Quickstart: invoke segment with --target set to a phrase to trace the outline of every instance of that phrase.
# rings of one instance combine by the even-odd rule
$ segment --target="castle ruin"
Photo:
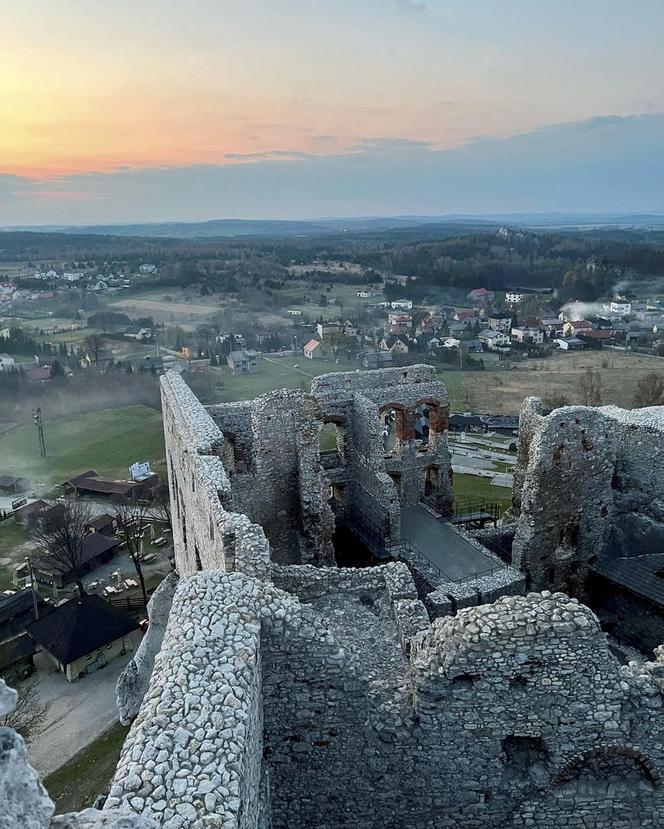
[[[247,402],[204,407],[176,374],[161,379],[177,573],[160,587],[150,601],[150,629],[118,685],[121,717],[133,723],[102,810],[51,818],[50,801],[26,763],[21,738],[5,729],[0,760],[0,784],[9,807],[9,827],[68,829],[432,829],[443,826],[461,829],[635,829],[664,823],[664,648],[623,665],[594,612],[581,602],[592,599],[592,574],[605,561],[625,558],[644,536],[657,547],[664,476],[661,459],[664,412],[569,407],[544,416],[538,401],[527,400],[522,413],[513,506],[505,527],[472,535],[442,521],[452,504],[446,392],[429,366],[319,376],[309,393],[281,390]],[[373,554],[374,567],[338,566],[351,537]],[[429,559],[416,545],[438,539],[444,558]],[[330,423],[336,448],[321,452],[320,434]],[[498,535],[512,544],[508,557],[491,551]],[[7,690],[0,706],[12,704]]]

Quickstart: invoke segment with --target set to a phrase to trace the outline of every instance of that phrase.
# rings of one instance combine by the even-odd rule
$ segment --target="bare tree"
[[[160,481],[154,492],[154,501],[152,505],[154,514],[172,531],[172,519],[170,493],[169,487],[167,482]]]
[[[97,334],[92,334],[85,338],[85,346],[92,354],[94,360],[95,366],[99,366],[99,359],[103,346],[103,337]]]
[[[89,533],[89,525],[92,518],[92,511],[89,505],[79,500],[69,500],[66,505],[64,512],[53,518],[47,518],[37,522],[31,534],[41,549],[38,559],[38,566],[48,572],[60,575],[70,575],[75,583],[81,596],[86,593],[82,580],[84,573],[84,540]]]
[[[39,694],[36,679],[29,679],[17,688],[18,694],[16,706],[13,710],[0,719],[1,725],[14,729],[28,742],[44,730],[46,724],[46,715],[49,708],[49,704],[44,704],[39,701]]]
[[[545,408],[548,409],[553,410],[570,405],[570,399],[562,392],[553,391],[543,397],[542,401]]]
[[[602,405],[601,384],[601,377],[599,372],[595,371],[589,366],[584,373],[579,379],[578,386],[582,401],[584,405],[596,407]]]
[[[664,405],[664,375],[651,372],[638,381],[636,391],[633,400],[633,407],[637,408]]]
[[[117,537],[124,543],[126,550],[132,561],[139,580],[144,603],[147,605],[148,598],[142,566],[144,527],[149,514],[149,507],[144,504],[129,504],[124,503],[116,505],[118,527],[116,533]]]

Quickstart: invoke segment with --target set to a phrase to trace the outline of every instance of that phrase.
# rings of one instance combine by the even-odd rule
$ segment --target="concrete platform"
[[[426,509],[420,504],[403,508],[401,512],[401,537],[415,547],[436,567],[452,580],[468,578],[496,567],[496,561],[472,544],[449,524],[439,521]]]

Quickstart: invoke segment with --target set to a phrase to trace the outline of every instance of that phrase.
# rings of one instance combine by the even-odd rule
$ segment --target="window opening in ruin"
[[[395,473],[388,473],[396,488],[397,496],[399,499],[401,496],[401,474],[393,472]]]
[[[415,410],[415,437],[420,443],[420,449],[424,450],[429,447],[430,423],[430,409],[429,405],[425,403],[420,403]]]
[[[319,450],[322,464],[324,468],[331,468],[345,461],[345,445],[346,437],[343,425],[335,421],[325,421],[319,431]]]
[[[504,757],[505,767],[505,773],[511,777],[528,778],[542,782],[548,777],[546,766],[548,759],[548,751],[543,739],[539,736],[522,736],[512,735],[503,739],[501,745]]]
[[[196,569],[197,571],[201,571],[203,569],[199,550],[197,546],[195,544],[195,555]]]
[[[383,450],[386,455],[392,454],[398,450],[399,443],[403,436],[405,411],[392,407],[386,407],[380,411],[380,418],[382,433]]]
[[[426,469],[425,478],[424,494],[427,496],[432,494],[440,489],[441,483],[441,471],[439,466],[431,466]]]
[[[222,461],[224,468],[229,476],[235,474],[237,467],[237,457],[235,441],[231,436],[224,434],[222,448],[221,446]]]
[[[214,527],[214,523],[212,517],[210,517],[209,524],[209,534],[210,540],[214,540],[215,534]]]
[[[467,673],[462,673],[452,678],[452,689],[472,689],[478,680],[479,681],[480,676]]]

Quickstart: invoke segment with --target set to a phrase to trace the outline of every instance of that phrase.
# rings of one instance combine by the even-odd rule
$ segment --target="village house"
[[[409,346],[406,338],[398,336],[388,336],[382,338],[379,344],[379,348],[384,351],[390,352],[392,354],[405,354],[409,352]]]
[[[573,337],[568,338],[556,338],[553,342],[556,347],[564,351],[581,350],[585,348],[585,344],[581,339]]]
[[[477,309],[473,308],[458,308],[454,307],[454,320],[461,322],[466,322],[468,321],[473,322],[479,318],[479,313]]]
[[[313,338],[306,343],[303,349],[304,356],[308,359],[314,360],[323,358],[323,348],[320,341]]]
[[[404,333],[411,330],[412,324],[412,315],[398,312],[392,312],[388,314],[388,328],[391,334],[397,334]]]
[[[70,600],[51,610],[26,627],[28,634],[46,658],[46,662],[63,674],[68,682],[72,682],[105,666],[114,659],[126,653],[129,646],[128,637],[140,628],[137,623],[111,606],[99,596],[85,595]]]
[[[365,368],[369,369],[388,368],[393,365],[393,357],[391,352],[378,349],[373,349],[361,352],[357,356]]]
[[[80,555],[77,562],[77,568],[70,567],[63,561],[61,565],[54,562],[37,562],[33,567],[37,582],[53,585],[60,589],[74,583],[78,577],[92,572],[102,565],[110,562],[119,549],[119,541],[114,537],[94,531],[86,535],[82,542]]]
[[[15,366],[15,362],[14,358],[10,355],[3,352],[0,356],[0,371],[8,371],[13,370]]]
[[[617,316],[629,316],[632,311],[632,305],[629,301],[621,299],[611,300],[609,307],[610,313]]]
[[[525,297],[525,293],[517,289],[508,289],[506,292],[505,300],[507,304],[518,304],[522,302]]]
[[[510,334],[509,333],[511,327],[512,316],[505,312],[494,311],[489,315],[488,322],[488,327],[494,330]]]
[[[493,291],[488,290],[485,288],[475,288],[468,293],[467,298],[471,301],[484,303],[493,302],[495,296]]]
[[[511,330],[511,337],[514,342],[525,344],[540,345],[544,343],[544,333],[542,329],[533,327],[524,326],[522,327],[513,327]]]
[[[539,327],[543,328],[546,335],[550,337],[562,331],[561,321],[556,317],[545,317],[538,320]]]
[[[139,272],[142,274],[146,274],[155,273],[157,270],[157,266],[153,264],[149,263],[144,263],[139,266]]]
[[[257,369],[257,352],[243,349],[231,351],[227,359],[227,363],[230,369],[231,374],[235,376],[252,373]]]
[[[592,329],[592,323],[587,320],[582,319],[578,320],[565,322],[563,326],[563,335],[566,337],[577,337],[582,333]]]
[[[152,330],[148,328],[137,326],[128,326],[124,332],[124,336],[139,341],[144,341],[152,337]]]
[[[26,477],[0,474],[0,495],[7,496],[14,495],[29,490],[31,485],[30,479]]]
[[[393,310],[397,310],[406,311],[412,310],[413,306],[413,301],[408,299],[400,299],[391,302],[390,305]]]
[[[478,333],[478,338],[487,350],[493,351],[505,349],[509,349],[511,341],[509,335],[504,332],[491,329],[486,329]]]

